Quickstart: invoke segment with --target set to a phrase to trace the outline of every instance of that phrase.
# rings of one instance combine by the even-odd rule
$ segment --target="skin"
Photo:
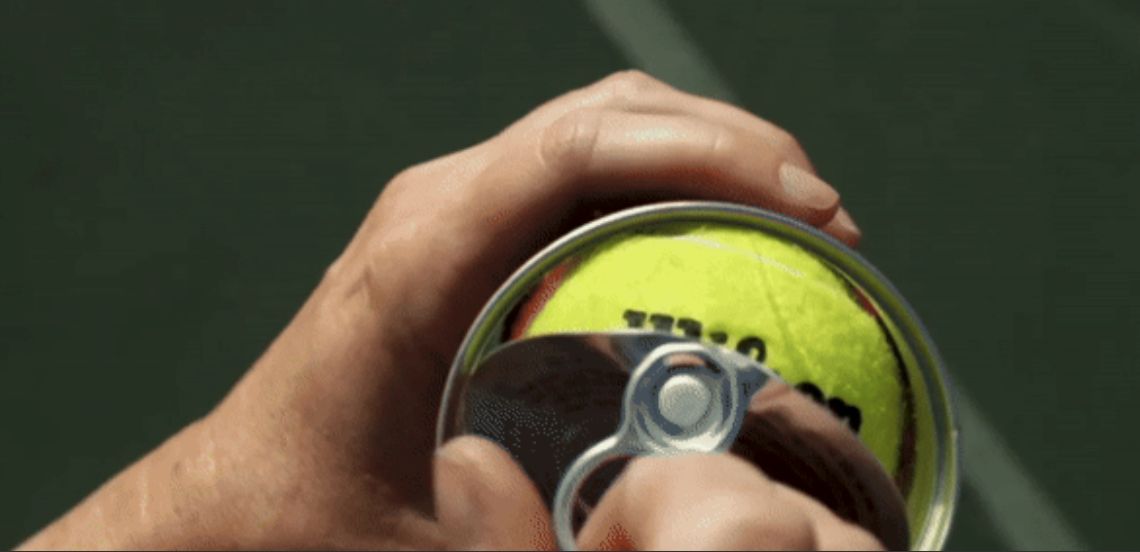
[[[681,92],[638,72],[622,72],[545,103],[486,142],[405,170],[390,181],[353,238],[282,333],[213,411],[179,432],[20,546],[30,548],[553,548],[549,513],[530,483],[504,450],[487,441],[465,436],[434,450],[434,425],[446,370],[467,328],[497,286],[530,254],[582,220],[591,209],[668,199],[701,198],[757,205],[795,216],[854,246],[860,235],[832,188],[816,177],[805,153],[789,133],[741,109]],[[758,466],[732,455],[707,455],[635,460],[603,499],[578,536],[586,548],[880,548],[877,539],[802,492],[768,478]],[[694,503],[705,509],[697,519],[689,512]]]

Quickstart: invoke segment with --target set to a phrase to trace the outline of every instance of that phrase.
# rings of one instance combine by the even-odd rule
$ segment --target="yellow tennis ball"
[[[795,244],[752,230],[729,226],[677,224],[620,236],[557,268],[521,309],[511,332],[514,338],[564,332],[645,329],[686,335],[729,347],[765,363],[786,381],[823,404],[852,429],[892,475],[899,468],[906,412],[900,361],[871,307],[831,268]]]

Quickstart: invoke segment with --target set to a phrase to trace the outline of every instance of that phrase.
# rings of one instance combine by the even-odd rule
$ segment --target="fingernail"
[[[857,236],[861,236],[861,231],[845,208],[840,207],[837,211],[834,220],[837,227],[843,231]]]
[[[820,210],[825,210],[831,208],[838,202],[839,194],[828,184],[809,172],[799,167],[789,163],[783,163],[779,170],[779,179],[785,194],[796,203]]]

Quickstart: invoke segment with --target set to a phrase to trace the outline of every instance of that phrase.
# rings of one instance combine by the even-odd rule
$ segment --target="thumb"
[[[464,435],[450,441],[436,451],[434,459],[434,492],[436,516],[446,537],[452,546],[465,549],[532,549],[553,550],[555,546],[549,520],[549,513],[537,490],[521,468],[506,451],[487,439]]]

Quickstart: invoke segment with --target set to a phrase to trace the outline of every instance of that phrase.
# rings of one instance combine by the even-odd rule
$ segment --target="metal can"
[[[461,415],[467,383],[486,358],[503,343],[504,330],[512,313],[550,271],[568,259],[625,234],[650,227],[682,223],[722,225],[758,232],[794,244],[830,267],[873,304],[893,344],[908,383],[909,421],[914,431],[913,448],[901,468],[909,470],[907,489],[901,489],[907,506],[911,549],[941,549],[947,538],[958,495],[959,446],[949,379],[943,361],[915,312],[888,279],[858,253],[821,232],[794,219],[752,207],[726,203],[687,201],[648,205],[621,211],[590,222],[555,241],[530,259],[501,286],[476,319],[456,355],[445,387],[437,428],[437,446],[454,436],[475,432],[470,422]],[[531,478],[558,478],[563,466],[534,466],[521,459]],[[585,442],[606,437],[606,423],[612,431],[613,422],[603,415],[601,424],[581,429]]]

